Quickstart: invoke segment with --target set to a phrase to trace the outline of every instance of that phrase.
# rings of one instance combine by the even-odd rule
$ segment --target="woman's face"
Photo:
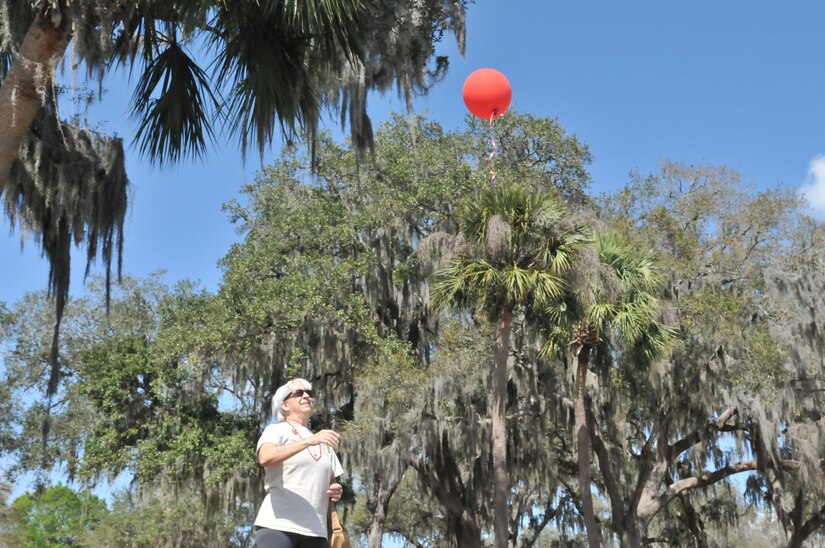
[[[291,392],[283,402],[285,417],[303,417],[308,418],[312,413],[314,400],[313,399],[311,390],[296,389]]]

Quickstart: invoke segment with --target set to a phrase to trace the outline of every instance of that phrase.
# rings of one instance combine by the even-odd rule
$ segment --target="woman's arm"
[[[283,445],[278,445],[274,443],[263,443],[257,453],[258,462],[264,467],[270,467],[279,464],[310,446],[317,445],[323,443],[331,446],[334,448],[338,446],[339,436],[335,431],[329,430],[322,430],[310,437],[292,441]]]

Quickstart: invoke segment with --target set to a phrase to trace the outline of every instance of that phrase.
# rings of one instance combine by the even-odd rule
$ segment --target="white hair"
[[[312,390],[312,384],[307,380],[300,378],[296,378],[279,387],[272,398],[272,412],[275,418],[276,422],[283,422],[286,418],[283,411],[282,404],[290,393],[296,390]]]

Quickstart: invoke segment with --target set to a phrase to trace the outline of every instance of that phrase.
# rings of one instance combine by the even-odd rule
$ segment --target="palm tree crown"
[[[544,329],[544,353],[550,354],[562,351],[571,340],[593,346],[606,343],[606,336],[612,334],[628,346],[635,345],[650,358],[663,352],[674,335],[671,330],[656,319],[660,311],[660,302],[657,296],[663,281],[661,272],[652,254],[635,252],[626,240],[616,233],[595,231],[591,237],[592,245],[590,256],[576,266],[576,283],[570,284],[568,292],[560,299],[551,301],[545,310]]]
[[[467,308],[477,306],[486,311],[494,318],[502,308],[528,307],[535,310],[548,308],[565,294],[564,274],[573,264],[587,238],[583,230],[569,221],[569,214],[565,206],[552,194],[542,191],[530,192],[515,185],[502,188],[491,188],[482,192],[478,199],[469,201],[461,212],[459,222],[464,244],[447,267],[437,272],[432,292],[432,303],[439,307]]]

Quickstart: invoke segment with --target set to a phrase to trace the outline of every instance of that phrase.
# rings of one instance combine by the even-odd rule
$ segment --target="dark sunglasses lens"
[[[299,389],[292,392],[289,397],[293,397],[300,398],[306,395],[311,398],[313,398],[313,394],[312,390],[305,390]]]

